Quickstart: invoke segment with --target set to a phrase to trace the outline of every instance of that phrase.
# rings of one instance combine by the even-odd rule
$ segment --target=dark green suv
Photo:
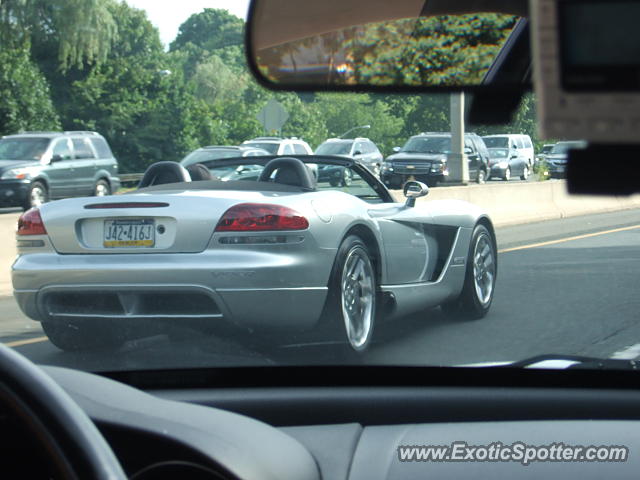
[[[19,206],[25,209],[36,207],[50,200],[63,198],[94,195],[99,196],[109,195],[120,187],[120,180],[118,176],[118,164],[104,138],[96,132],[76,131],[67,132],[31,132],[5,136],[0,139],[0,206]]]

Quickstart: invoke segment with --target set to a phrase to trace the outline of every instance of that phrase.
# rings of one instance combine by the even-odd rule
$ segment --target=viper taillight
[[[47,234],[46,230],[39,211],[37,208],[32,208],[19,217],[17,235],[23,236],[30,235],[43,235]]]
[[[307,219],[294,210],[286,207],[268,204],[258,204],[247,203],[234,206],[227,210],[218,223],[216,232],[287,231],[304,230],[308,228],[309,224]]]

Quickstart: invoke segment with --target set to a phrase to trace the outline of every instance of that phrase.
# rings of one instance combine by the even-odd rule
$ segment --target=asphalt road
[[[640,209],[621,212],[586,216],[498,229],[499,275],[493,306],[487,317],[477,321],[454,320],[445,316],[437,309],[396,322],[379,325],[376,330],[374,346],[358,362],[370,364],[455,365],[483,362],[516,360],[544,353],[571,354],[604,357],[620,356],[634,358],[640,355],[640,297],[637,292],[640,281]],[[287,363],[320,364],[351,361],[342,355],[344,345],[337,344],[300,345],[295,342],[274,349],[255,342],[205,334],[177,326],[167,336],[162,329],[152,336],[130,341],[117,352],[67,353],[60,351],[43,338],[37,324],[21,317],[12,298],[0,298],[0,341],[11,345],[36,362],[96,370]]]

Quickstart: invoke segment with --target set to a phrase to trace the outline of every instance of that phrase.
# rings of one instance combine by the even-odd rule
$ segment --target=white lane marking
[[[610,358],[613,359],[632,360],[640,357],[640,343],[633,345],[614,353]]]

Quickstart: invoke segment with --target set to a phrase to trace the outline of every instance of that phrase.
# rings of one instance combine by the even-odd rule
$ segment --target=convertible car
[[[43,205],[22,214],[17,231],[18,251],[12,274],[15,297],[26,316],[41,322],[50,341],[63,350],[112,347],[124,341],[122,332],[138,321],[201,321],[226,324],[253,332],[311,332],[338,337],[351,352],[363,352],[371,343],[375,321],[393,319],[440,305],[450,314],[475,318],[486,316],[492,302],[497,272],[496,238],[490,218],[476,206],[458,201],[415,202],[429,191],[419,182],[407,182],[404,191],[406,202],[397,204],[383,184],[357,161],[335,157],[307,156],[222,159],[215,168],[242,167],[261,170],[257,181],[192,181],[187,171],[177,163],[162,162],[149,168],[136,191],[116,197],[67,199]],[[351,180],[348,186],[334,187],[328,181],[316,180],[306,164],[349,169]]]

